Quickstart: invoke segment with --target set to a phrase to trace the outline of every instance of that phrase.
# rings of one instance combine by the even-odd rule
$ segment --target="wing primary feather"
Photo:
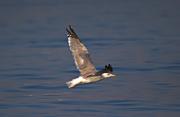
[[[66,30],[68,34],[68,36],[78,39],[79,38],[78,35],[75,32],[74,30],[70,24],[68,28],[66,28]],[[70,28],[68,29],[68,28]]]
[[[84,44],[83,44],[74,30],[70,24],[66,29],[68,36],[67,34],[68,38],[68,41],[70,49],[74,58],[75,63],[77,68],[80,72],[83,77],[85,78],[90,75],[94,75],[96,73],[96,69],[92,62],[87,49]]]
[[[71,33],[66,27],[66,30],[68,34],[67,36],[69,36],[67,37],[71,36]]]
[[[71,25],[69,25],[69,28],[71,32],[77,35]]]

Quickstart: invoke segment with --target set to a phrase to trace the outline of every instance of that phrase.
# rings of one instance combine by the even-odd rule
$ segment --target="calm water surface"
[[[7,0],[0,3],[0,75],[0,117],[84,117],[172,117],[180,117],[180,111],[180,39],[180,18],[178,1],[168,1],[159,0],[146,2],[141,0],[135,1],[117,1],[113,0],[109,1],[85,1],[81,0],[73,1],[65,0],[59,1],[53,0],[49,1],[45,0],[36,1],[32,2],[20,0],[11,1]],[[72,57],[68,47],[65,31],[65,27],[71,23],[75,28],[81,38],[88,48],[94,63],[98,69],[102,69],[106,63],[114,65],[114,72],[118,76],[115,78],[109,79],[93,84],[79,86],[73,89],[68,89],[65,82],[80,75],[74,65]]]

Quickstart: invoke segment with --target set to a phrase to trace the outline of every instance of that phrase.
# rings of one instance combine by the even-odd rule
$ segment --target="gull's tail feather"
[[[80,77],[73,79],[70,81],[66,82],[66,83],[68,87],[68,88],[72,88],[79,84],[81,84],[84,79],[80,76]]]
[[[70,81],[66,82],[66,83],[68,87],[69,88],[73,88],[74,86],[72,81]]]

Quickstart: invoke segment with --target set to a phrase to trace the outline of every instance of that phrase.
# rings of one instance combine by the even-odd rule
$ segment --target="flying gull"
[[[105,64],[105,68],[99,71],[97,71],[91,59],[88,51],[84,44],[83,44],[78,36],[75,32],[73,28],[70,26],[67,28],[66,28],[68,40],[68,43],[75,62],[75,64],[80,73],[80,76],[77,78],[73,79],[70,81],[66,82],[68,88],[72,88],[80,84],[92,83],[95,82],[108,78],[115,76],[116,75],[112,74],[113,70],[112,66],[110,64],[106,65]]]

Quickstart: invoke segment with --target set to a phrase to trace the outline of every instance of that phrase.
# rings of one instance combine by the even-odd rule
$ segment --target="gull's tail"
[[[72,81],[70,81],[66,82],[66,83],[68,87],[69,88],[73,88],[74,86]]]

